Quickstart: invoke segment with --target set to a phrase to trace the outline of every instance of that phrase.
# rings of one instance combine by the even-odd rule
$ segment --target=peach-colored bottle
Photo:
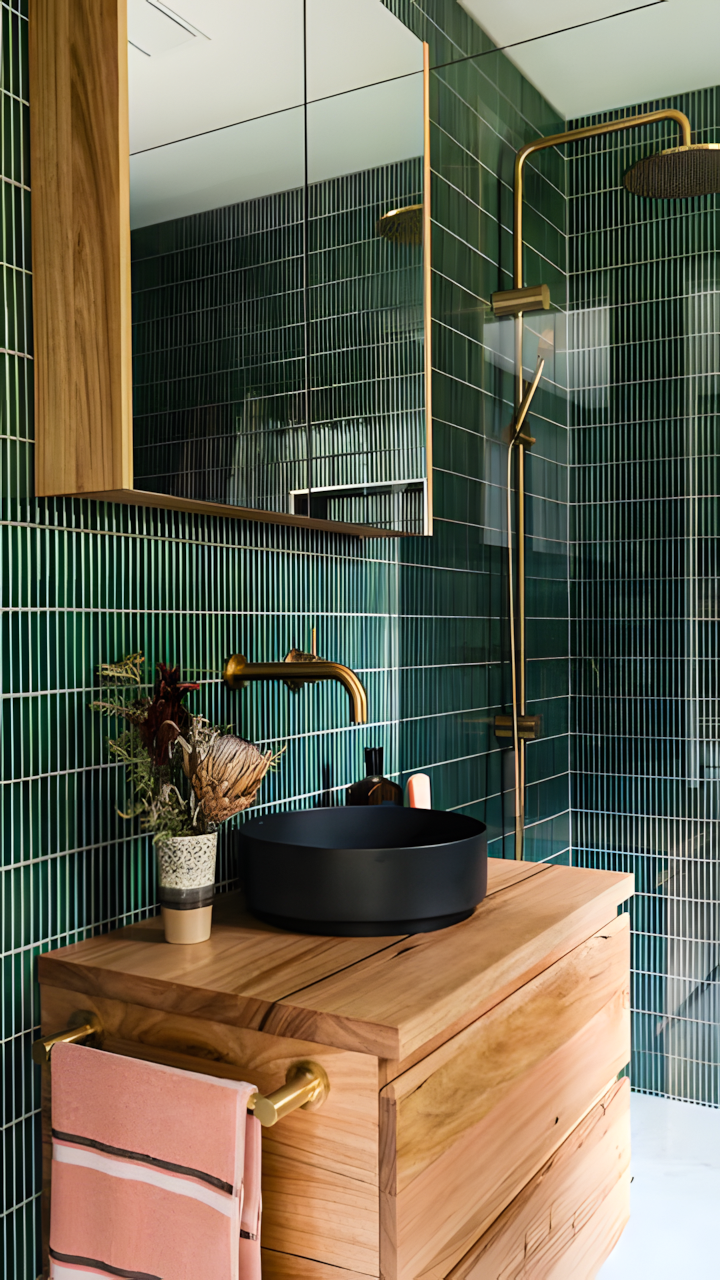
[[[432,809],[430,777],[426,774],[418,773],[409,778],[406,785],[406,802],[408,807],[427,809]]]

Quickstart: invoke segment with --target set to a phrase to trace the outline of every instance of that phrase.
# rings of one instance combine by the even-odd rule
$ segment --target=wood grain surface
[[[449,1280],[592,1280],[616,1244],[629,1217],[630,1168],[630,1089],[628,1079],[617,1081],[450,1274]]]
[[[632,876],[610,872],[518,863],[489,860],[489,895],[468,921],[436,933],[399,938],[324,938],[288,933],[262,924],[243,912],[238,895],[218,897],[211,940],[189,948],[165,944],[160,920],[152,920],[39,957],[40,983],[181,1014],[369,1054],[398,1063],[449,1031],[468,1024],[602,927],[632,891]]]
[[[633,889],[631,876],[573,868],[545,866],[541,874],[511,885],[486,899],[469,920],[444,931],[409,938],[293,995],[292,999],[278,1001],[264,1026],[286,1035],[292,1026],[317,1026],[317,1039],[326,1039],[320,1028],[341,1016],[348,1027],[356,1027],[360,1037],[367,1026],[368,1042],[379,1055],[402,1060],[461,1020],[469,1023],[603,926]],[[397,1047],[394,1054],[382,1052],[390,1039]]]
[[[607,1089],[630,1057],[629,1005],[626,984],[585,1026],[547,1057],[532,1066],[501,1096],[494,1107],[395,1196],[381,1186],[381,1271],[386,1280],[442,1280],[542,1166]],[[391,1122],[391,1116],[381,1116],[381,1125]]]
[[[306,1258],[281,1253],[262,1248],[262,1280],[367,1280],[367,1274],[336,1267],[327,1266]],[[378,1273],[372,1273],[371,1280],[377,1280]]]
[[[562,958],[384,1089],[380,1097],[392,1098],[396,1105],[396,1151],[385,1169],[380,1169],[384,1189],[398,1194],[467,1130],[485,1117],[524,1076],[585,1026],[619,992],[624,992],[629,1003],[628,979],[630,955],[629,916],[615,917],[606,928]],[[389,1141],[383,1145],[389,1156]]]
[[[96,490],[132,488],[132,403],[127,42],[126,0],[31,0],[29,12],[29,51],[31,159],[36,461],[37,494],[81,494]]]

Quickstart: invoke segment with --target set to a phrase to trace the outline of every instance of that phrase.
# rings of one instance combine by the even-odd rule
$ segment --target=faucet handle
[[[319,662],[325,661],[316,654],[305,652],[293,647],[285,657],[284,662],[290,664]],[[284,681],[287,688],[294,692],[298,692],[302,688],[304,684],[315,684],[319,681],[306,679],[302,680],[298,680],[288,679]]]

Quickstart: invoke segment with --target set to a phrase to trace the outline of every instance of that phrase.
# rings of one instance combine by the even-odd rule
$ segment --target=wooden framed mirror
[[[369,537],[432,533],[432,485],[428,50],[379,0],[173,0],[30,0],[30,53],[37,495],[66,495],[334,530]]]

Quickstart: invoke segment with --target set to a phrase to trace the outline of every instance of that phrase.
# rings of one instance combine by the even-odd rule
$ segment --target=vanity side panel
[[[36,494],[72,494],[132,488],[132,404],[127,31],[126,0],[31,0],[29,15],[31,174],[33,197],[33,293],[36,450]]]
[[[297,1111],[263,1133],[263,1244],[267,1250],[371,1277],[379,1274],[378,1135],[378,1064],[375,1058],[299,1040],[285,1039],[255,1031],[49,987],[42,987],[42,1028],[44,1036],[67,1027],[70,1015],[80,1009],[97,1013],[103,1027],[102,1049],[231,1079],[249,1079],[264,1094],[283,1084],[290,1063],[311,1057],[328,1072],[331,1087],[327,1102],[316,1112]],[[46,1137],[49,1112],[45,1118]]]

